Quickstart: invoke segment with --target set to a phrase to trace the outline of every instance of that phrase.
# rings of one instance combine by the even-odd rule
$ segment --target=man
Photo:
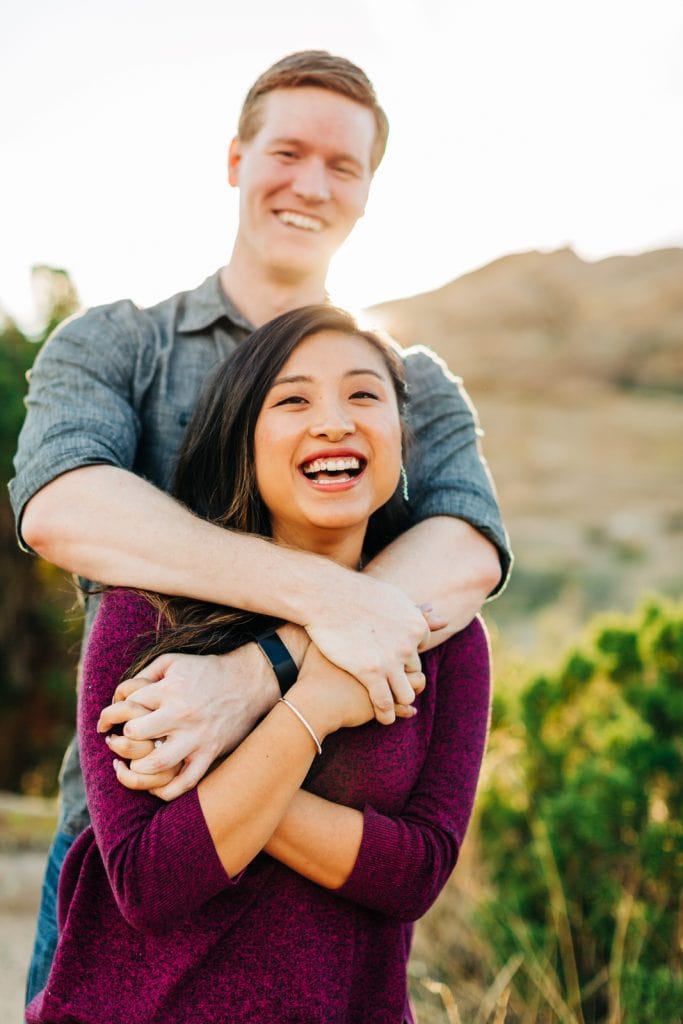
[[[125,726],[131,740],[164,740],[150,754],[132,763],[131,783],[170,800],[198,782],[215,758],[234,747],[279,695],[276,676],[293,660],[318,659],[320,674],[345,669],[367,686],[379,721],[391,723],[395,705],[411,703],[419,670],[418,650],[464,627],[508,572],[509,552],[489,478],[478,454],[473,411],[444,367],[422,350],[405,356],[412,395],[411,413],[419,457],[409,479],[411,522],[361,574],[250,536],[229,533],[196,518],[166,495],[175,453],[204,376],[257,326],[286,310],[324,300],[329,261],[363,213],[372,177],[386,145],[387,123],[369,80],[353,63],[317,50],[285,57],[261,76],[247,95],[228,159],[228,182],[240,190],[239,226],[229,263],[200,287],[142,311],[127,301],[96,309],[64,325],[42,350],[33,372],[11,493],[21,536],[28,547],[71,572],[111,585],[122,584],[260,611],[289,623],[264,642],[266,658],[255,643],[224,657],[167,656],[149,666],[144,677],[120,689],[151,713]],[[76,756],[72,752],[64,767],[62,820],[49,862],[28,998],[44,986],[56,939],[53,904],[61,859],[88,819]],[[95,609],[88,600],[86,634]]]

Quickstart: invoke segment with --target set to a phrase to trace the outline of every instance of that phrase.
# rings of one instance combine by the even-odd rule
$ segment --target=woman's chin
[[[314,517],[298,524],[272,522],[272,534],[275,541],[286,546],[322,555],[356,568],[359,561],[368,522],[368,516],[360,517],[338,513],[334,515],[327,514]]]

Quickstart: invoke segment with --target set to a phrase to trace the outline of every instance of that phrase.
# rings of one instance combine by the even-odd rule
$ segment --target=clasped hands
[[[102,711],[97,727],[106,737],[119,781],[129,789],[146,790],[168,802],[195,786],[216,761],[234,749],[278,700],[279,692],[273,670],[252,642],[226,655],[165,654],[155,659],[137,676],[119,684],[111,704]],[[319,607],[304,627],[285,626],[281,634],[300,666],[299,679],[306,679],[339,701],[358,680],[367,690],[367,718],[389,725],[398,717],[412,717],[414,697],[425,687],[418,653],[426,644],[431,631],[441,629],[446,623],[428,606],[418,608],[394,586],[365,578],[360,589],[365,601],[346,602],[340,594],[329,609]],[[121,734],[110,732],[119,726]]]

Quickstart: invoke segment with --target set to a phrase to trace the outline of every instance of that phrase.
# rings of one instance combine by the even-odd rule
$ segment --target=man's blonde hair
[[[260,128],[260,111],[263,97],[276,89],[312,87],[327,89],[349,98],[370,110],[374,117],[376,128],[371,157],[371,168],[374,173],[381,161],[386,148],[389,127],[386,115],[379,103],[372,83],[362,70],[346,58],[335,56],[324,50],[308,50],[294,53],[279,60],[260,75],[247,94],[242,107],[238,124],[238,135],[241,140],[248,142],[256,135]]]

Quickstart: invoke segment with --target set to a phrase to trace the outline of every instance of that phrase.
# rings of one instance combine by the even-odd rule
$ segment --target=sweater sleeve
[[[385,815],[366,804],[361,847],[351,875],[336,894],[396,919],[410,921],[420,918],[433,903],[453,870],[471,814],[489,724],[490,676],[488,645],[484,629],[479,619],[432,653],[439,658],[436,683],[437,693],[432,734],[424,766],[400,815]]]
[[[101,710],[111,702],[113,693],[137,654],[146,646],[155,630],[156,612],[141,594],[123,590],[105,592],[85,653],[78,717],[80,749],[87,796],[95,837],[116,902],[124,918],[137,929],[158,931],[197,909],[238,880],[231,880],[220,863],[194,789],[168,804],[146,792],[133,792],[119,784],[112,766],[112,755],[96,725]]]

